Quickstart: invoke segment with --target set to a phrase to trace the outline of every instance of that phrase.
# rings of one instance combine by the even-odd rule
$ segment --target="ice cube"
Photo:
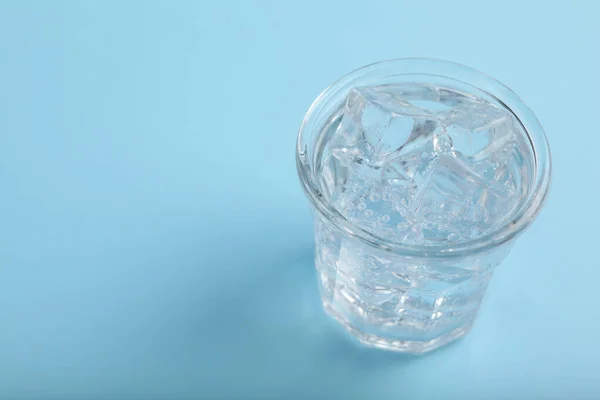
[[[470,107],[476,107],[484,103],[482,100],[472,94],[461,92],[450,88],[438,87],[437,90],[439,94],[439,102],[452,109]]]
[[[510,187],[491,180],[485,180],[458,160],[444,155],[437,160],[428,178],[427,182],[419,187],[409,206],[414,215],[416,220],[423,221],[425,228],[424,234],[427,240],[448,240],[451,235],[470,236],[474,233],[479,234],[491,227],[488,222],[493,221],[497,223],[497,219],[508,212],[514,203],[515,193]]]
[[[404,84],[388,84],[368,87],[359,87],[352,89],[348,97],[350,100],[359,97],[368,103],[375,105],[388,113],[414,117],[430,117],[437,112],[413,103],[419,101],[434,103],[438,97],[437,92],[434,88],[428,85]]]
[[[471,104],[464,107],[458,107],[453,110],[453,116],[446,121],[446,130],[452,140],[453,148],[459,157],[463,157],[469,162],[476,162],[491,157],[494,153],[508,145],[514,140],[516,128],[514,116],[507,110],[503,110],[489,103],[482,103],[475,106]]]
[[[439,131],[438,119],[433,111],[422,108],[412,104],[402,98],[403,91],[393,92],[392,87],[384,86],[351,89],[346,101],[345,114],[346,125],[340,124],[340,136],[352,140],[359,147],[363,147],[366,151],[365,158],[372,164],[384,164],[390,155],[396,156],[403,152],[411,151],[427,142],[432,140],[435,132]],[[412,85],[412,90],[416,90],[417,86]],[[355,125],[348,127],[348,122]],[[413,94],[414,99],[419,97]],[[426,90],[432,91],[433,87]]]
[[[468,180],[466,170],[449,158],[444,158],[437,161],[430,174],[426,183],[420,186],[418,191],[412,201],[410,207],[417,215],[426,216],[430,214],[441,215],[445,218],[452,218],[460,215],[464,207],[465,193],[464,181]],[[474,181],[478,178],[474,176],[470,179]]]
[[[428,175],[437,158],[451,150],[451,140],[442,127],[438,125],[437,121],[431,120],[416,120],[414,124],[408,141],[393,152],[388,155],[382,173],[382,179],[394,187],[404,187],[405,197],[410,200],[415,194],[416,187],[420,185]]]

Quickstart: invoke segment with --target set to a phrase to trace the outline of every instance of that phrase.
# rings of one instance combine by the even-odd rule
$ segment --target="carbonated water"
[[[350,89],[347,97],[321,132],[317,154],[318,175],[323,193],[340,214],[358,228],[383,241],[426,247],[452,246],[476,240],[510,221],[524,201],[532,172],[530,145],[520,123],[511,112],[490,96],[479,96],[452,88],[423,83],[400,83]],[[495,259],[501,259],[504,255],[466,258],[452,266],[435,259],[404,257],[384,251],[377,252],[358,241],[334,231],[325,220],[317,220],[317,265],[326,309],[365,342],[381,347],[418,352],[425,351],[449,341],[468,330],[490,278]]]

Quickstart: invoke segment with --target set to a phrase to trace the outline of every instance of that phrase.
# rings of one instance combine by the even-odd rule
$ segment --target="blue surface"
[[[598,125],[600,81],[600,2],[454,1],[327,2],[126,2],[74,1],[69,3],[13,0],[0,4],[0,399],[171,399],[204,398],[551,399],[600,397],[600,321],[598,240],[600,179]],[[360,348],[323,315],[319,303],[314,272],[311,216],[295,174],[294,149],[297,130],[308,105],[327,84],[355,68],[377,60],[409,56],[428,56],[453,60],[485,71],[513,88],[537,114],[549,136],[554,158],[554,180],[550,200],[535,224],[521,239],[495,276],[474,329],[466,339],[426,356],[417,358]]]

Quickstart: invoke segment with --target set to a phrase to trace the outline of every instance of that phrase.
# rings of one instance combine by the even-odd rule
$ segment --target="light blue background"
[[[600,394],[600,262],[598,257],[600,113],[600,2],[591,1],[335,1],[126,2],[114,1],[32,2],[15,0],[0,2],[0,399],[183,399],[202,398],[529,399],[598,398]],[[427,356],[415,358],[359,347],[322,314],[313,267],[312,219],[295,174],[294,143],[303,114],[317,94],[332,81],[355,68],[377,60],[410,56],[427,56],[453,60],[485,71],[513,88],[536,113],[547,131],[554,155],[554,181],[548,205],[495,275],[475,328],[466,339]]]

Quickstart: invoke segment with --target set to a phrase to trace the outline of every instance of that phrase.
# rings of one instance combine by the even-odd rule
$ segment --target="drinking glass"
[[[314,217],[316,252],[315,261],[323,306],[326,312],[362,343],[380,348],[417,354],[430,351],[465,335],[472,327],[482,299],[495,269],[507,255],[517,239],[536,218],[547,197],[551,175],[551,160],[549,147],[542,127],[530,109],[507,87],[481,72],[452,62],[430,59],[397,59],[372,64],[349,73],[324,90],[310,107],[303,120],[297,142],[297,168],[301,184],[312,208]],[[520,200],[510,217],[487,232],[470,240],[454,242],[423,243],[391,239],[361,225],[340,211],[332,201],[323,180],[322,149],[328,127],[353,88],[416,82],[457,87],[466,94],[473,93],[490,98],[514,116],[528,149],[522,153],[520,162],[528,169],[520,178],[519,194]],[[335,178],[342,187],[348,177],[341,173]]]

